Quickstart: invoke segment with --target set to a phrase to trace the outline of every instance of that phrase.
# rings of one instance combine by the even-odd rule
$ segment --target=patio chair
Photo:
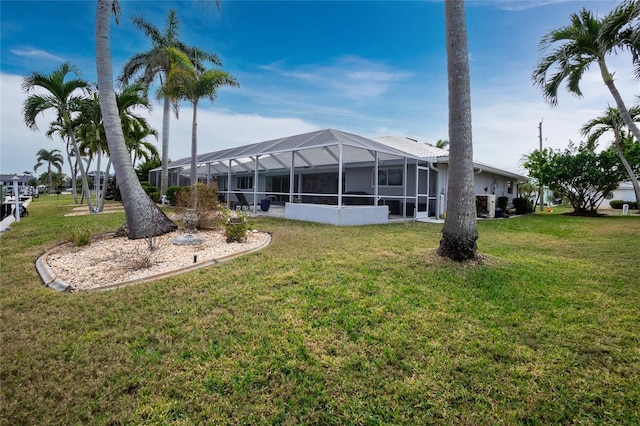
[[[238,200],[237,205],[238,206],[249,208],[249,204],[246,198],[244,193],[235,191],[235,194]]]

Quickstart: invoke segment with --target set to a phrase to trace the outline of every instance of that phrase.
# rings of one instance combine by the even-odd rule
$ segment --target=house
[[[216,183],[220,194],[224,195],[227,205],[234,209],[244,203],[257,210],[262,198],[285,207],[285,217],[341,225],[356,225],[388,222],[389,218],[406,219],[437,218],[445,215],[448,180],[448,151],[401,136],[390,136],[372,139],[333,129],[326,129],[198,155],[197,159],[199,182]],[[482,163],[474,163],[476,193],[486,202],[501,196],[512,198],[517,196],[517,184],[529,179]],[[189,185],[190,158],[183,158],[168,165],[170,186]],[[150,171],[149,182],[159,187],[161,167]]]
[[[631,181],[626,182],[621,182],[616,189],[607,195],[599,207],[601,209],[612,209],[609,201],[616,200],[620,200],[632,202],[636,202],[636,196]]]
[[[18,190],[20,194],[24,193],[28,186],[28,182],[33,177],[28,175],[6,174],[0,174],[0,184],[2,187],[2,194],[13,194],[13,178],[17,176],[18,178],[17,182],[18,186]]]

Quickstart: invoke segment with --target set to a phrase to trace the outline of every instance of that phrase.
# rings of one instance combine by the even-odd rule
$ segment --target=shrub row
[[[612,208],[617,209],[622,209],[624,204],[628,204],[629,205],[629,209],[635,210],[639,209],[638,208],[637,202],[632,201],[616,200],[611,200],[609,203]]]

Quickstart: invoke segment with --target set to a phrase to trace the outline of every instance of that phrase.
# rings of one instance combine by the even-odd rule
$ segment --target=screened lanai
[[[438,210],[437,187],[437,170],[432,165],[433,159],[409,154],[386,144],[353,134],[331,129],[326,129],[198,155],[198,181],[215,184],[230,209],[244,208],[256,211],[265,198],[273,204],[285,206],[290,218],[342,224],[386,223],[390,215],[402,218],[435,215]],[[169,186],[189,185],[190,157],[169,163]],[[161,172],[159,168],[151,171],[150,182],[158,186]],[[350,216],[361,217],[358,221]],[[330,215],[338,218],[327,219]]]

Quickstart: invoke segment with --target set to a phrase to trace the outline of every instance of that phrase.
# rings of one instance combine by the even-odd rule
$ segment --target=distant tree
[[[449,145],[449,141],[447,140],[440,139],[436,142],[435,147],[442,149],[446,149]]]
[[[595,148],[599,139],[607,132],[612,132],[614,136],[613,146],[627,172],[635,193],[636,201],[640,206],[640,185],[636,174],[632,166],[625,156],[624,145],[625,140],[629,140],[629,143],[634,143],[632,135],[627,133],[625,124],[619,112],[616,108],[609,107],[602,116],[593,119],[586,123],[581,129],[582,134],[588,137],[587,142],[589,146]],[[640,121],[640,107],[636,106],[629,109],[629,114],[634,122]]]
[[[58,170],[59,173],[61,173],[62,165],[64,164],[64,160],[58,149],[54,149],[50,151],[44,149],[40,149],[37,154],[36,158],[37,162],[34,166],[34,172],[36,172],[39,167],[46,163],[47,165],[48,187],[48,193],[52,190],[53,186],[53,182],[52,167]]]
[[[155,158],[151,158],[144,161],[138,164],[135,169],[138,178],[141,182],[148,181],[149,172],[153,169],[157,168],[161,166],[161,160],[156,157]]]
[[[66,128],[60,116],[55,121],[50,122],[49,128],[45,134],[51,140],[54,134],[58,134],[65,144],[65,152],[67,157],[71,180],[75,183],[78,173],[78,165],[79,157],[76,156],[71,144],[71,140],[68,136]],[[75,185],[72,185],[72,193],[75,205],[80,203],[77,195],[77,189]]]
[[[167,50],[173,64],[163,89],[164,95],[170,97],[176,103],[181,100],[189,101],[193,107],[192,126],[191,159],[190,177],[192,208],[197,209],[197,111],[200,100],[207,99],[213,102],[220,87],[224,85],[238,87],[239,85],[236,79],[228,73],[219,69],[206,70],[201,72],[198,68],[186,55],[176,48],[169,47]]]
[[[464,4],[464,0],[448,0],[444,2],[445,10],[446,45],[448,70],[449,136],[450,143],[449,158],[449,177],[447,203],[447,213],[442,232],[443,234],[438,251],[439,255],[458,261],[473,259],[476,255],[478,236],[474,187],[470,79],[467,33]]]
[[[637,0],[626,0],[602,20],[595,18],[591,12],[584,8],[578,13],[571,14],[571,25],[550,31],[540,41],[540,50],[546,53],[539,61],[532,74],[533,83],[542,89],[545,99],[553,106],[557,105],[559,88],[564,81],[569,92],[581,97],[580,82],[591,64],[596,63],[599,68],[601,77],[614,99],[623,121],[636,139],[640,141],[640,130],[633,120],[614,82],[614,74],[608,68],[606,57],[618,50],[630,49],[634,60],[634,69],[640,78],[638,55],[640,48],[640,40],[638,28],[640,17],[640,7]]]
[[[132,164],[135,168],[137,163],[140,161],[146,161],[159,158],[158,150],[154,144],[145,140],[148,136],[153,136],[157,137],[157,132],[153,129],[136,124],[136,125],[131,127],[128,132],[126,138],[126,144],[131,154]]]
[[[626,174],[615,151],[611,150],[605,150],[597,153],[590,149],[586,144],[582,144],[577,147],[571,143],[567,149],[554,151],[549,149],[537,150],[529,155],[523,165],[532,177],[546,183],[550,189],[559,193],[568,199],[574,210],[574,214],[581,215],[595,214],[606,195],[618,187],[619,182],[623,180]]]
[[[51,173],[46,172],[42,174],[38,177],[38,181],[40,184],[47,185],[49,181],[51,181],[52,189],[58,189],[64,187],[65,183],[66,177],[63,173],[60,173],[52,171]]]

